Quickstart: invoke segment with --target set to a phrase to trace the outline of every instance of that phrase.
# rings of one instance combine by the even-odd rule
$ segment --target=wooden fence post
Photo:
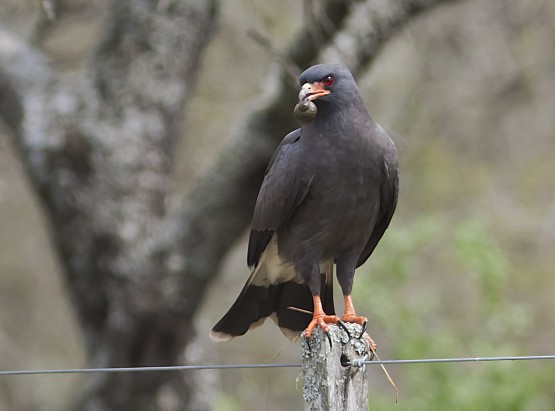
[[[346,324],[351,337],[340,327],[333,325],[329,325],[329,332],[332,343],[331,347],[323,331],[318,328],[313,333],[309,341],[303,336],[301,343],[302,369],[301,374],[304,380],[303,391],[303,397],[305,401],[305,411],[355,411],[368,410],[368,382],[366,369],[365,365],[358,367],[350,365],[345,366],[341,363],[367,359],[368,343],[365,337],[360,335],[363,328],[356,324]]]

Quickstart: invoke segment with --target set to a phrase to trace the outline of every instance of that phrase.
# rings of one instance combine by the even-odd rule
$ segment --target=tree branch
[[[442,4],[453,3],[455,0],[399,0],[395,1],[367,0],[356,4],[343,30],[335,36],[331,45],[323,49],[320,54],[320,61],[341,61],[350,68],[354,75],[363,72],[376,57],[387,42],[412,20],[422,13]]]
[[[18,148],[20,156],[34,184],[38,188],[52,180],[52,175],[50,165],[52,161],[52,153],[62,151],[65,144],[63,137],[63,123],[60,119],[60,114],[71,110],[71,99],[62,87],[56,87],[57,80],[47,63],[43,55],[23,40],[12,34],[0,25],[0,115],[9,127],[14,137],[14,144]]]

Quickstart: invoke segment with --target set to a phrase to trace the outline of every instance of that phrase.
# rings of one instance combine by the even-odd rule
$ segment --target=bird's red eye
[[[330,86],[334,84],[335,80],[334,76],[330,75],[329,75],[325,77],[324,78],[322,81],[323,85],[326,86]]]

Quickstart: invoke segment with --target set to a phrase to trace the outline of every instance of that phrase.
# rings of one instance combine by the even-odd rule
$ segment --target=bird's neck
[[[336,130],[343,133],[348,133],[359,128],[367,128],[375,124],[365,106],[361,103],[353,102],[349,101],[342,104],[334,106],[328,105],[322,105],[318,107],[318,112],[313,122],[306,126],[320,130]]]

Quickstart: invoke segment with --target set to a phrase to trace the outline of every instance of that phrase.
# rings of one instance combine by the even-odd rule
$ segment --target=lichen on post
[[[347,323],[346,326],[349,331],[350,336],[340,327],[333,325],[329,325],[329,333],[332,344],[330,348],[330,343],[322,330],[316,329],[308,340],[303,336],[301,342],[302,369],[301,374],[304,381],[303,388],[303,397],[305,401],[305,411],[345,411],[368,410],[368,379],[365,365],[358,367],[351,365],[356,360],[363,360],[367,357],[369,346],[360,325]]]

